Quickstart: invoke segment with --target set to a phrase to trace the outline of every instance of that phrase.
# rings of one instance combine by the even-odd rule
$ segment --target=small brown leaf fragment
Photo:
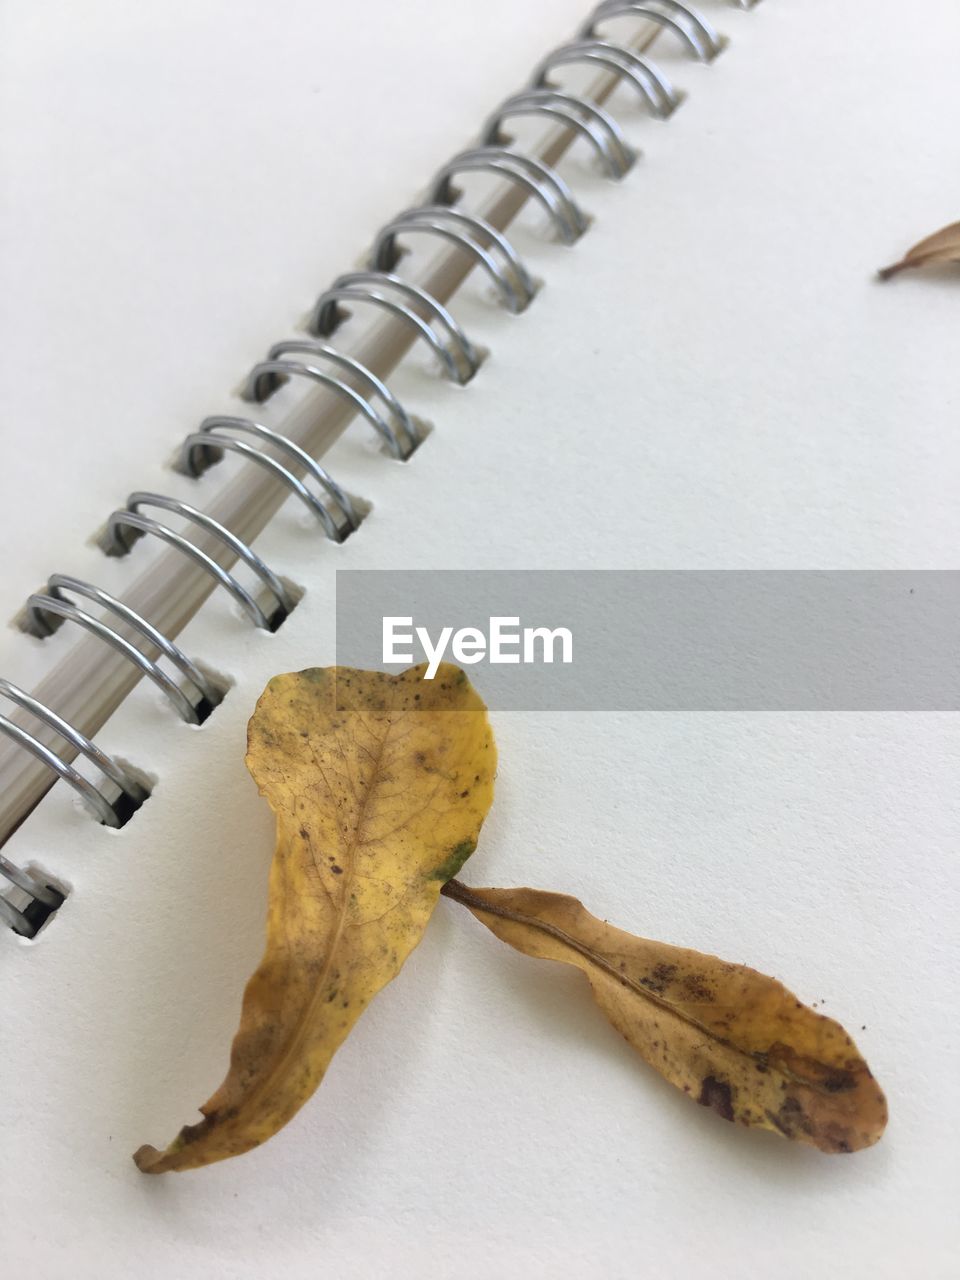
[[[586,975],[594,997],[616,1029],[669,1082],[727,1120],[772,1131],[831,1153],[856,1151],[877,1142],[888,1119],[885,1097],[849,1036],[839,1024],[805,1006],[778,982],[752,969],[697,952],[636,937],[593,916],[574,897],[525,888],[511,889],[469,888],[452,879],[441,892],[464,905],[499,938],[524,954],[574,965]]]
[[[164,1152],[145,1145],[133,1157],[143,1173],[192,1169],[248,1151],[268,1139],[290,1120],[318,1086],[332,1058],[369,1002],[397,973],[421,937],[446,879],[455,874],[473,851],[492,798],[496,753],[485,707],[460,669],[442,664],[433,681],[424,682],[422,665],[396,676],[341,667],[306,670],[273,678],[262,695],[249,725],[246,764],[276,816],[277,840],[270,876],[266,950],[259,968],[248,982],[227,1077],[201,1110],[204,1120],[185,1127]]]
[[[878,276],[880,280],[887,280],[905,270],[931,265],[960,264],[960,222],[954,222],[921,241],[908,250],[901,260],[879,271]]]

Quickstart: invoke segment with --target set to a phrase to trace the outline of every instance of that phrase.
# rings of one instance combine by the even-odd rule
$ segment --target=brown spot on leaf
[[[734,1114],[732,1102],[732,1091],[729,1084],[718,1080],[712,1075],[704,1078],[698,1100],[699,1104],[714,1109],[721,1117],[730,1122],[734,1121]]]
[[[682,983],[684,997],[688,1000],[707,1003],[713,1002],[715,997],[713,991],[707,984],[704,976],[699,974],[686,974]]]
[[[663,994],[675,975],[677,968],[675,964],[661,962],[656,965],[650,974],[639,979],[641,985],[659,996]]]
[[[799,1132],[809,1136],[814,1130],[809,1119],[805,1113],[801,1104],[796,1098],[791,1096],[786,1098],[780,1107],[777,1113],[767,1112],[767,1116],[771,1123],[783,1134],[789,1138],[794,1138]]]

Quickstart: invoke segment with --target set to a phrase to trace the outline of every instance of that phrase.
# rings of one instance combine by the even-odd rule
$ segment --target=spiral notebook
[[[958,529],[952,420],[956,285],[942,278],[875,288],[871,273],[960,208],[955,145],[957,13],[941,0],[907,30],[891,0],[862,14],[818,0],[523,4],[322,7],[167,3],[145,13],[109,0],[92,18],[56,1],[10,6],[3,76],[18,124],[0,128],[12,191],[2,216],[7,445],[0,524],[7,552],[0,676],[0,872],[4,1255],[14,1274],[192,1276],[725,1276],[744,1273],[947,1276],[957,1253],[955,1137],[945,1100],[956,1071],[956,945],[948,867],[957,832],[954,776],[960,733],[951,714],[500,714],[498,798],[468,878],[565,890],[628,929],[755,964],[850,1025],[888,1091],[893,1121],[880,1146],[846,1162],[730,1130],[647,1075],[575,984],[501,949],[441,905],[423,943],[341,1050],[315,1099],[279,1137],[246,1157],[178,1178],[144,1179],[129,1154],[175,1132],[221,1077],[245,979],[258,960],[273,823],[243,767],[244,724],[270,675],[334,661],[338,568],[952,568]]]

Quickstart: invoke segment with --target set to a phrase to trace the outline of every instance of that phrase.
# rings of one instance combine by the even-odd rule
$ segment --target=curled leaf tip
[[[161,1159],[162,1155],[156,1148],[148,1144],[143,1144],[133,1155],[134,1162],[140,1171],[146,1173],[154,1173],[162,1171],[155,1167]]]
[[[419,941],[437,901],[443,880],[454,874],[472,852],[492,800],[496,753],[484,704],[458,667],[440,666],[434,681],[424,682],[422,665],[396,676],[347,668],[317,668],[273,678],[262,695],[249,725],[246,764],[277,817],[277,842],[270,875],[266,952],[247,986],[227,1077],[202,1109],[203,1120],[185,1127],[165,1151],[144,1145],[133,1156],[139,1170],[150,1173],[197,1168],[247,1151],[268,1139],[292,1118],[318,1086],[332,1058],[368,1003],[396,974]]]

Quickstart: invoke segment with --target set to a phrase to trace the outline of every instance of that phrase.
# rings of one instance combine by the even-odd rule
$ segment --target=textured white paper
[[[492,357],[467,389],[451,388],[416,354],[392,385],[436,429],[409,465],[390,464],[355,426],[328,459],[332,472],[375,507],[358,535],[334,549],[290,503],[256,546],[308,593],[276,636],[252,632],[215,596],[180,640],[237,682],[201,730],[176,724],[155,689],[141,685],[99,737],[106,748],[156,774],[155,794],[122,832],[99,829],[59,786],[9,845],[10,856],[58,874],[73,891],[36,943],[1,936],[4,1256],[14,1271],[49,1277],[657,1277],[950,1277],[957,1257],[957,719],[954,715],[498,715],[498,798],[464,880],[567,890],[622,927],[755,965],[846,1023],[888,1093],[892,1122],[878,1148],[841,1159],[728,1126],[654,1077],[606,1024],[577,974],[521,958],[444,900],[420,948],[356,1028],[314,1099],[279,1137],[245,1157],[191,1174],[144,1178],[129,1159],[140,1142],[165,1143],[222,1079],[244,980],[259,959],[272,822],[242,764],[245,719],[271,673],[332,661],[335,567],[954,568],[960,531],[956,439],[958,284],[945,276],[874,284],[873,270],[959,213],[957,9],[940,0],[907,24],[898,5],[766,0],[751,12],[706,0],[732,44],[712,67],[695,66],[664,39],[656,55],[691,96],[668,125],[645,120],[626,91],[613,102],[646,157],[621,185],[608,184],[575,151],[563,168],[597,221],[574,249],[548,243],[527,219],[514,239],[545,286],[526,314],[511,318],[472,280],[454,310]],[[228,388],[475,127],[584,13],[577,4],[257,5],[7,5],[2,152],[14,180],[3,218],[5,616],[54,568],[103,577],[101,554],[81,544],[131,487],[191,490],[163,467],[187,427],[230,404]],[[1,650],[15,679],[45,668],[50,650],[10,632]]]

